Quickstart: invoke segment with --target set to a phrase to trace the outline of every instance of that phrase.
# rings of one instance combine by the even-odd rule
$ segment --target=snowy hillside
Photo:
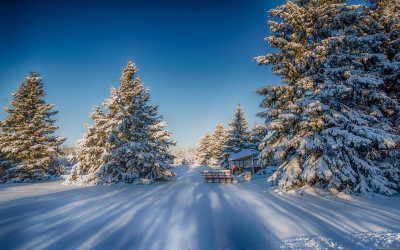
[[[0,245],[2,249],[275,249],[378,249],[378,247],[400,247],[400,196],[390,197],[379,196],[367,199],[351,195],[336,194],[337,198],[328,198],[313,195],[303,196],[296,194],[272,192],[265,178],[245,182],[230,184],[204,183],[199,172],[207,168],[202,166],[178,166],[174,171],[178,174],[173,180],[150,185],[104,186],[81,187],[60,185],[62,180],[23,184],[0,184]]]

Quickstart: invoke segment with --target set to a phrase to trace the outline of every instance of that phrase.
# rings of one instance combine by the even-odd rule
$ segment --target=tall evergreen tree
[[[197,151],[198,153],[197,160],[196,162],[201,165],[206,165],[208,164],[208,160],[211,156],[210,149],[211,139],[211,135],[208,133],[210,132],[206,132],[204,136],[200,137],[200,138],[197,144]]]
[[[265,131],[261,125],[260,127],[256,121],[253,127],[250,132],[251,136],[249,141],[252,146],[251,145],[251,149],[259,150],[260,144],[263,143],[264,139],[266,136],[267,135],[263,132]]]
[[[95,106],[94,111],[89,118],[94,121],[94,125],[85,125],[88,130],[78,144],[80,153],[74,158],[78,163],[73,167],[71,173],[63,184],[92,185],[105,185],[117,183],[133,184],[131,183],[143,184],[165,180],[176,175],[169,170],[169,163],[174,157],[167,152],[170,146],[177,143],[169,140],[171,135],[167,130],[163,130],[167,123],[162,121],[163,117],[158,115],[158,106],[151,106],[147,104],[150,99],[149,88],[145,89],[140,77],[135,77],[138,71],[134,63],[130,59],[122,71],[122,76],[119,80],[120,84],[118,88],[111,87],[111,96],[103,103],[104,111],[99,107]]]
[[[7,119],[1,122],[0,146],[2,155],[4,160],[0,166],[0,182],[29,182],[48,179],[58,176],[64,173],[63,166],[56,161],[56,156],[61,153],[59,147],[67,138],[52,135],[58,127],[53,125],[57,119],[52,118],[59,111],[50,111],[55,105],[46,104],[43,98],[46,95],[44,91],[42,79],[36,72],[31,72],[29,77],[25,77],[26,83],[20,82],[17,91],[12,93],[14,99],[10,102],[10,107],[4,109],[8,114]]]
[[[385,85],[381,75],[381,70],[387,59],[384,53],[383,45],[385,41],[385,35],[381,30],[378,23],[368,16],[368,7],[361,12],[354,10],[343,10],[336,18],[332,26],[341,32],[334,37],[321,41],[326,49],[327,66],[323,71],[323,77],[321,82],[316,82],[319,88],[302,102],[308,110],[308,115],[319,116],[324,124],[319,136],[326,145],[321,156],[327,175],[323,175],[328,186],[343,188],[347,191],[365,195],[370,192],[377,192],[388,195],[396,194],[397,185],[387,172],[392,173],[394,169],[385,167],[381,165],[382,156],[399,154],[395,147],[399,142],[399,137],[394,135],[397,131],[392,128],[390,117],[398,108],[397,102],[386,95],[384,89]],[[319,111],[309,109],[312,105],[321,107]]]
[[[230,128],[228,130],[228,136],[225,142],[225,147],[219,157],[218,160],[217,166],[224,168],[229,168],[229,156],[233,154],[237,153],[242,150],[251,148],[251,143],[249,143],[250,135],[247,130],[249,126],[247,124],[249,123],[245,119],[245,114],[242,109],[239,103],[237,108],[235,112],[235,117],[228,117],[233,121],[229,123]]]
[[[381,122],[377,119],[380,115],[391,112],[396,105],[382,90],[382,81],[376,71],[383,59],[378,53],[382,35],[372,35],[358,26],[362,23],[373,22],[357,11],[360,6],[346,6],[340,1],[296,1],[296,4],[290,2],[269,13],[282,18],[282,24],[272,23],[271,31],[276,34],[267,39],[272,47],[280,48],[278,53],[256,58],[260,64],[273,64],[274,73],[282,76],[285,85],[270,85],[255,91],[266,97],[260,106],[270,108],[258,115],[266,118],[266,130],[273,132],[260,155],[261,162],[268,163],[271,158],[284,159],[283,163],[269,180],[275,182],[282,190],[300,186],[306,183],[338,188],[347,192],[366,195],[370,192],[378,192],[388,195],[396,194],[394,183],[385,177],[379,163],[379,150],[391,151],[399,139],[389,133],[393,132],[389,123]],[[299,15],[293,15],[293,8]],[[290,67],[285,71],[285,65]]]
[[[295,0],[269,11],[269,16],[281,18],[281,22],[269,21],[270,30],[273,35],[265,39],[272,48],[277,48],[278,52],[254,58],[260,66],[272,64],[272,69],[274,74],[281,76],[283,85],[268,85],[255,91],[255,93],[265,96],[264,100],[260,103],[260,107],[268,109],[256,115],[265,119],[263,134],[271,134],[267,143],[262,143],[260,149],[264,149],[259,156],[261,162],[267,165],[272,157],[281,160],[289,160],[292,155],[284,152],[295,152],[299,146],[299,141],[302,136],[301,132],[304,121],[310,120],[292,108],[296,101],[305,97],[307,93],[315,89],[313,78],[318,77],[318,72],[325,62],[325,57],[321,55],[323,51],[322,40],[331,37],[333,32],[330,27],[335,17],[344,5],[345,0],[329,0],[325,1]],[[291,165],[285,168],[288,174],[285,178],[287,183],[281,187],[289,187],[297,183],[298,176],[301,170],[297,165]],[[313,124],[318,127],[318,120],[312,119]],[[297,161],[297,154],[292,160]]]
[[[312,77],[318,77],[318,71],[325,62],[325,57],[319,56],[323,51],[322,40],[332,36],[331,24],[334,18],[344,6],[343,1],[313,1],[309,0],[303,1],[287,1],[286,4],[269,11],[270,17],[279,17],[282,22],[269,21],[270,29],[273,35],[265,39],[272,48],[277,48],[278,52],[255,58],[259,65],[267,65],[272,64],[273,73],[281,76],[283,85],[268,85],[255,91],[255,93],[266,96],[259,106],[268,109],[256,115],[266,119],[263,133],[272,133],[267,142],[261,145],[260,161],[267,165],[272,157],[286,162],[278,170],[279,174],[273,177],[273,181],[279,181],[280,188],[285,189],[302,183],[298,178],[302,170],[299,164],[301,157],[297,154],[303,134],[303,125],[311,123],[309,118],[302,115],[301,111],[293,110],[296,101],[305,97],[307,93],[312,92],[315,88]],[[320,125],[316,119],[310,120],[316,127]]]
[[[211,156],[209,160],[209,165],[214,167],[216,166],[218,161],[218,157],[221,155],[222,151],[226,146],[225,145],[228,135],[228,130],[224,128],[223,124],[221,122],[217,124],[213,134],[212,133],[211,142],[209,148],[210,154]]]

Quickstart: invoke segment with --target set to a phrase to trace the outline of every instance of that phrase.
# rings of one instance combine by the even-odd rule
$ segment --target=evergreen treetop
[[[241,150],[249,147],[249,143],[250,135],[248,131],[246,130],[249,128],[248,123],[245,118],[245,114],[242,110],[242,108],[239,103],[236,110],[235,111],[235,117],[228,117],[233,121],[228,124],[230,127],[228,130],[228,137],[225,143],[226,145],[226,152],[233,152],[237,153]]]

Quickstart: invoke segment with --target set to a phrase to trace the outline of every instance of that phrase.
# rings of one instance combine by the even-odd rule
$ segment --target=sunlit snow
[[[178,174],[173,180],[149,185],[103,186],[82,187],[61,185],[61,180],[22,184],[0,184],[0,245],[2,249],[275,249],[377,249],[377,247],[400,247],[400,196],[390,197],[378,196],[368,199],[350,195],[336,194],[336,199],[318,195],[301,196],[295,192],[288,193],[274,192],[265,178],[230,184],[205,183],[200,173],[208,167],[192,166],[178,166],[174,171]]]

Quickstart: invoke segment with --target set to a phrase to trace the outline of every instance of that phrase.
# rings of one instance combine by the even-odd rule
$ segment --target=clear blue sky
[[[172,139],[179,141],[177,148],[195,147],[198,140],[207,131],[212,132],[218,122],[228,123],[239,102],[242,106],[250,125],[263,122],[254,115],[261,110],[258,106],[263,97],[254,95],[252,91],[267,84],[280,83],[280,78],[271,73],[270,67],[261,67],[251,61],[253,57],[273,52],[264,38],[269,35],[267,10],[286,2],[282,0],[246,1],[241,0],[185,1],[145,1],[1,1],[0,6],[0,88],[0,107],[6,107],[13,91],[30,71],[35,70],[42,76],[47,95],[44,101],[56,105],[55,110],[59,110],[57,125],[61,127],[56,134],[68,138],[66,145],[71,146],[86,132],[83,123],[90,123],[88,117],[94,105],[99,105],[110,93],[111,84],[117,87],[122,68],[130,57],[137,66],[145,86],[151,86],[151,104],[160,106],[159,110],[169,124],[168,130],[173,133]],[[7,114],[0,110],[0,120],[6,119]]]

